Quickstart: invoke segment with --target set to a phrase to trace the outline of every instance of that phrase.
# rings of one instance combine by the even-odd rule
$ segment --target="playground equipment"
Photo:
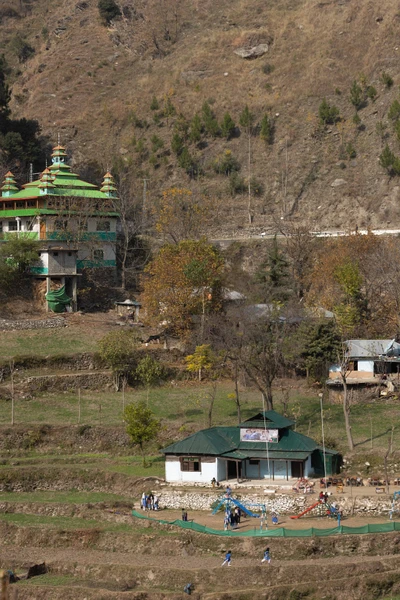
[[[263,515],[267,514],[266,513],[266,508],[265,504],[249,503],[245,505],[240,502],[228,494],[226,494],[220,498],[218,503],[211,513],[214,515],[223,507],[226,511],[230,511],[233,507],[237,507],[244,513],[250,517],[260,518],[260,514],[256,513],[251,510],[253,508],[258,508]]]
[[[393,495],[392,501],[391,508],[389,512],[389,519],[392,520],[394,511],[395,512],[398,512],[400,508],[396,507],[396,503],[400,500],[400,491],[395,491]]]
[[[317,499],[319,500],[308,507],[303,511],[300,514],[289,517],[292,519],[296,519],[300,518],[311,511],[315,508],[319,506],[321,510],[320,512],[325,512],[326,516],[334,518],[338,518],[339,511],[337,507],[332,505],[324,500]],[[400,496],[400,492],[399,493]]]

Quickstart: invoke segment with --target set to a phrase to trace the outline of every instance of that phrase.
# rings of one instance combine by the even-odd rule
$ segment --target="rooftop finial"
[[[60,133],[59,131],[57,135],[58,139],[58,145],[60,145]]]

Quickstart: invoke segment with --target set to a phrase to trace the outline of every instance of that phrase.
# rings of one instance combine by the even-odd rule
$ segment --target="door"
[[[241,478],[241,470],[242,472],[241,466],[242,468],[241,462],[237,463],[238,462],[228,460],[227,463],[227,479],[236,479],[237,477]],[[238,468],[237,470],[237,465],[238,464]]]
[[[299,478],[303,477],[304,470],[303,466],[304,468],[303,462],[299,462],[291,461],[291,477],[294,478]]]

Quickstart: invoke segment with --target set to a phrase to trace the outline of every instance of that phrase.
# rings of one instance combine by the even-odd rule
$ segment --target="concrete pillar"
[[[50,292],[51,277],[46,277],[46,294]],[[46,302],[46,312],[49,312],[49,305],[47,301]]]

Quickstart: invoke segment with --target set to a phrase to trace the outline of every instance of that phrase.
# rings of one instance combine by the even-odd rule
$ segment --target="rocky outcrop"
[[[250,48],[244,47],[239,48],[233,51],[235,54],[242,58],[247,59],[254,59],[264,55],[269,49],[269,44],[260,44]]]

